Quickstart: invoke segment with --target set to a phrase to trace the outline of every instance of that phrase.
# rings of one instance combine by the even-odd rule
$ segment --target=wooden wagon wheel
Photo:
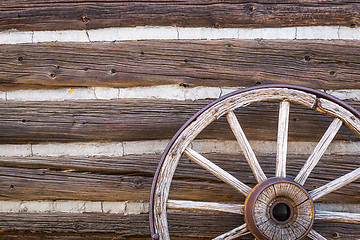
[[[166,148],[155,175],[152,188],[150,202],[150,226],[152,239],[170,239],[167,221],[167,209],[202,210],[243,214],[245,220],[244,224],[213,239],[232,239],[250,233],[258,239],[302,239],[306,237],[316,240],[326,239],[312,228],[314,220],[333,221],[360,224],[360,214],[315,210],[313,202],[326,195],[360,178],[360,167],[347,174],[311,191],[307,191],[303,186],[309,175],[320,159],[340,128],[342,124],[346,125],[355,135],[360,136],[360,113],[345,103],[325,93],[311,89],[292,85],[268,85],[238,90],[213,102],[201,110],[188,121],[177,133]],[[251,188],[192,149],[189,145],[200,132],[213,121],[224,114],[245,156],[258,183],[255,187]],[[183,154],[237,190],[247,198],[243,204],[214,203],[191,201],[168,200],[170,185],[179,160]],[[265,101],[280,101],[278,128],[276,166],[274,176],[270,177],[265,175],[233,111],[237,108],[250,104]],[[300,104],[333,118],[332,122],[296,177],[292,179],[286,177],[286,162],[289,112],[290,103]]]

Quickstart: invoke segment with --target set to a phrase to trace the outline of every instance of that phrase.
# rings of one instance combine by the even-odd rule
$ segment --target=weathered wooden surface
[[[245,222],[244,224],[229,231],[221,235],[216,237],[217,238],[213,238],[213,240],[228,240],[233,239],[244,236],[250,234],[250,232],[247,228],[247,224]]]
[[[59,240],[77,240],[81,239],[81,240],[85,239],[90,240],[125,240],[123,239],[132,240],[139,240],[150,239],[150,232],[146,234],[138,236],[126,237],[120,237],[116,234],[108,233],[90,233],[80,234],[76,233],[56,232],[47,231],[45,232],[38,232],[29,230],[27,231],[14,231],[8,230],[10,231],[4,231],[0,232],[0,239],[8,240],[13,239],[18,239],[20,238],[26,240]],[[201,240],[205,238],[199,237],[175,237],[170,238],[176,240]]]
[[[111,27],[144,26],[145,25],[164,26],[239,27],[271,27],[317,25],[335,25],[356,26],[359,22],[358,14],[360,7],[358,3],[339,0],[328,2],[321,2],[314,0],[305,2],[283,1],[237,1],[226,2],[222,1],[204,1],[200,3],[194,0],[165,2],[159,1],[99,1],[95,2],[87,1],[75,1],[69,0],[41,2],[37,1],[19,1],[6,1],[1,4],[2,16],[0,23],[0,29],[39,30],[80,29],[85,29]]]
[[[186,86],[222,86],[245,87],[262,84],[277,83],[287,83],[322,89],[346,89],[357,88],[360,80],[360,47],[359,42],[338,40],[330,41],[313,40],[309,41],[283,40],[241,40],[153,41],[132,41],[109,43],[48,43],[5,45],[0,45],[0,90],[8,89],[92,86],[124,87],[137,86],[152,86],[162,84],[180,84]]]
[[[119,238],[129,238],[144,235],[148,238],[150,233],[148,223],[148,215],[146,214],[124,216],[115,214],[71,214],[57,213],[39,214],[17,213],[7,213],[0,216],[1,223],[0,228],[4,230],[28,230],[48,232],[63,232],[79,234],[80,233],[112,233]],[[184,213],[175,213],[169,214],[169,221],[171,224],[171,231],[174,236],[203,237],[211,237],[222,234],[223,232],[235,227],[237,223],[243,223],[242,216],[237,215],[221,214],[214,214],[186,212]],[[190,230],[188,226],[189,223],[193,226]]]
[[[322,220],[325,221],[330,221],[339,222],[350,223],[359,224],[360,222],[360,213],[339,212],[325,211],[316,211],[316,219]]]
[[[295,179],[295,181],[302,185],[306,182],[307,177],[309,176],[311,172],[316,166],[318,162],[321,158],[337,133],[340,128],[342,124],[342,122],[339,118],[335,118],[329,126],[328,128],[321,139],[317,144],[312,153],[309,157],[299,173],[298,174]]]
[[[167,209],[173,209],[191,211],[199,211],[220,212],[231,213],[240,214],[244,215],[244,204],[230,204],[226,203],[206,202],[193,201],[175,200],[168,200],[167,203]]]
[[[73,214],[53,213],[41,214],[19,213],[0,214],[0,227],[4,230],[0,232],[0,239],[18,239],[20,235],[22,239],[30,240],[41,239],[131,239],[133,240],[149,239],[149,235],[148,218],[147,214],[122,216],[115,214]],[[169,214],[170,229],[172,232],[172,239],[183,239],[187,240],[204,239],[209,239],[232,229],[242,224],[242,216],[232,215],[201,213],[188,212],[190,213],[175,213]],[[316,222],[314,228],[329,240],[338,239],[352,240],[357,238],[360,229],[359,225],[353,224],[343,224],[328,222]],[[252,235],[241,236],[241,239],[253,239]],[[189,222],[193,227],[189,228]]]
[[[85,101],[41,102],[22,102],[12,101],[0,102],[0,143],[35,143],[47,141],[57,142],[120,141],[170,139],[187,120],[199,110],[212,101],[208,100],[188,101],[160,100],[87,100]],[[271,103],[257,103],[234,111],[248,139],[253,140],[276,140],[278,115],[278,102]],[[331,118],[296,104],[292,104],[290,111],[289,134],[289,141],[319,141],[331,122]],[[200,138],[235,139],[225,116],[209,125],[198,137]],[[340,140],[351,140],[358,141],[358,137],[349,130],[344,125],[334,139]],[[359,109],[360,103],[353,101],[349,103]]]
[[[233,176],[206,158],[195,151],[188,147],[185,151],[184,154],[189,158],[214,175],[223,181],[227,184],[233,187],[246,197],[251,192],[251,188],[242,182],[237,179]]]
[[[289,120],[290,108],[290,102],[289,102],[285,100],[280,103],[279,110],[278,126],[277,141],[277,147],[276,168],[276,172],[275,176],[278,177],[286,177],[286,159],[287,155],[288,135]]]
[[[228,122],[233,132],[242,151],[244,155],[247,160],[250,167],[251,168],[254,175],[258,182],[260,182],[266,179],[266,177],[263,171],[260,166],[252,148],[244,132],[241,127],[239,122],[234,112],[230,111],[226,116]]]
[[[133,155],[121,157],[0,157],[0,190],[1,194],[0,199],[5,200],[28,200],[57,199],[121,201],[130,200],[148,200],[152,178],[161,155]],[[170,199],[236,203],[243,203],[244,197],[231,187],[185,157],[180,162],[175,174],[174,180],[170,190]],[[358,156],[354,155],[341,156],[337,155],[325,155],[310,175],[305,185],[306,189],[311,190],[324,184],[353,170],[357,167]],[[257,183],[246,160],[242,155],[208,154],[203,155],[250,187]],[[320,201],[360,202],[360,196],[358,192],[360,185],[358,180],[326,196]],[[295,177],[308,156],[304,155],[289,155],[288,159],[287,176],[291,178]],[[259,155],[258,158],[261,166],[268,177],[275,175],[275,155]]]
[[[337,223],[329,222],[315,221],[313,228],[319,233],[327,239],[331,240],[340,239],[348,240],[357,239],[359,238],[360,226],[359,224],[349,224]]]

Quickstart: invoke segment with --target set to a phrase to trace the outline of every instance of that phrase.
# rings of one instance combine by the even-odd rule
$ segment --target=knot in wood
[[[299,184],[287,178],[282,177],[268,178],[256,185],[248,196],[245,202],[245,220],[248,225],[249,229],[256,238],[262,240],[275,240],[279,239],[298,240],[303,239],[311,230],[314,220],[314,209],[312,200],[306,190]]]

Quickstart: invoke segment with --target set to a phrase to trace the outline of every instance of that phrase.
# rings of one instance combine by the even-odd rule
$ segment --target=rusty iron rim
[[[312,220],[306,232],[305,232],[296,240],[300,240],[305,238],[311,230],[314,222],[314,209],[313,202],[307,191],[305,190],[303,186],[296,182],[291,179],[284,177],[273,177],[262,181],[255,186],[249,194],[245,201],[244,218],[250,231],[257,239],[262,240],[269,240],[258,228],[255,221],[253,213],[254,206],[257,199],[261,192],[268,187],[277,183],[281,183],[283,182],[293,184],[300,188],[308,197],[310,201],[312,208]]]
[[[343,101],[339,99],[324,92],[310,88],[301,86],[286,84],[268,84],[270,85],[255,86],[237,90],[231,93],[225,95],[215,100],[200,110],[189,119],[177,132],[173,137],[165,149],[154,175],[150,194],[149,205],[149,221],[151,237],[154,240],[160,239],[159,238],[158,234],[155,233],[154,216],[154,198],[155,190],[160,170],[164,162],[166,156],[169,150],[172,146],[175,141],[184,129],[197,119],[197,117],[209,108],[219,102],[231,96],[249,91],[266,88],[285,88],[303,91],[307,93],[314,94],[318,98],[323,98],[336,103],[352,113],[356,117],[360,119],[360,112],[354,108]]]

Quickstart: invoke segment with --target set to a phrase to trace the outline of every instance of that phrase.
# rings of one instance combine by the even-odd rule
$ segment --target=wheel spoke
[[[312,229],[307,236],[308,237],[314,240],[327,240],[326,238],[321,235],[313,229]]]
[[[246,196],[250,193],[251,189],[251,188],[237,179],[229,173],[219,167],[195,151],[188,147],[184,152],[185,155],[198,164],[226,183],[230,185]]]
[[[227,204],[223,203],[207,202],[189,201],[177,200],[168,200],[167,204],[167,208],[170,209],[186,210],[197,211],[202,211],[219,212],[232,213],[244,215],[244,205],[240,204]]]
[[[287,148],[288,130],[289,114],[290,106],[290,102],[289,102],[285,100],[280,103],[279,116],[278,128],[277,145],[276,171],[276,177],[286,177],[286,162]]]
[[[311,191],[310,195],[314,201],[319,198],[340,188],[360,178],[360,168],[357,169],[349,173],[330,182],[318,188]]]
[[[234,239],[238,237],[246,235],[250,233],[247,228],[247,224],[246,223],[230,231],[219,236],[215,238],[212,239],[214,240],[227,240]]]
[[[308,177],[313,169],[317,164],[330,144],[340,128],[342,124],[342,122],[339,118],[335,118],[330,125],[325,133],[304,165],[297,176],[296,175],[295,181],[302,185],[305,183]]]
[[[317,220],[330,221],[348,223],[360,223],[360,213],[339,212],[325,211],[317,211],[316,209],[315,214],[315,219]]]
[[[250,166],[257,181],[260,182],[263,180],[267,179],[267,178],[264,173],[260,166],[260,165],[251,147],[243,131],[235,114],[231,111],[226,115],[229,124],[243,152],[246,159],[247,159],[248,163]]]

